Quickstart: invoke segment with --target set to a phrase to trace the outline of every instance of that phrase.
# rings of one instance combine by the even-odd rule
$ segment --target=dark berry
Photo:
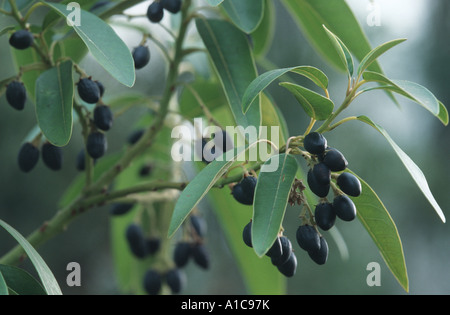
[[[27,30],[19,30],[15,32],[14,32],[10,38],[9,41],[10,45],[15,48],[21,50],[29,48],[32,44],[33,44],[34,40],[32,33]]]
[[[319,185],[326,186],[330,184],[331,178],[331,171],[328,167],[328,166],[321,162],[317,164],[313,167],[312,171],[316,180]]]
[[[323,160],[323,163],[327,165],[332,172],[338,172],[342,171],[346,169],[348,165],[348,163],[344,156],[341,152],[336,149],[332,148],[328,148],[325,153]]]
[[[109,106],[105,105],[100,105],[95,107],[93,115],[94,117],[94,123],[96,127],[104,131],[108,131],[112,126],[113,122],[113,114]]]
[[[134,206],[134,204],[132,203],[115,203],[111,206],[110,210],[110,214],[113,216],[118,216],[123,215],[129,212]]]
[[[179,12],[181,8],[182,2],[181,0],[161,0],[161,2],[164,8],[165,9],[170,12],[174,14],[178,13]]]
[[[42,159],[45,165],[52,170],[56,171],[61,169],[62,167],[63,156],[61,147],[55,146],[48,142],[44,143],[41,149],[42,155]]]
[[[150,295],[156,295],[160,292],[162,284],[162,279],[161,275],[158,271],[151,269],[145,273],[144,279],[144,283],[143,283],[145,291]]]
[[[253,199],[254,194],[257,182],[257,178],[253,176],[246,176],[241,182],[242,187],[244,194],[248,195],[249,196]]]
[[[86,145],[86,149],[88,153],[93,159],[97,159],[101,157],[106,153],[107,147],[107,140],[105,135],[101,132],[96,131],[89,134],[87,140]]]
[[[298,227],[296,234],[296,238],[298,243],[301,248],[307,251],[316,251],[320,249],[320,240],[319,235],[317,231],[313,226],[309,225],[302,225]]]
[[[253,197],[248,195],[244,194],[241,183],[237,183],[239,184],[234,185],[232,189],[232,194],[235,199],[240,203],[246,205],[252,205],[253,203]]]
[[[251,228],[252,226],[252,221],[251,221],[244,227],[243,232],[243,239],[244,243],[249,247],[252,247]]]
[[[20,170],[26,173],[30,172],[36,165],[39,159],[40,154],[39,150],[36,146],[29,142],[25,142],[21,147],[18,154],[18,163]]]
[[[7,85],[6,93],[6,97],[7,101],[11,106],[17,110],[23,110],[26,102],[27,96],[25,87],[23,83],[18,81],[13,81]]]
[[[317,180],[312,170],[310,168],[307,175],[307,179],[308,185],[311,191],[319,197],[323,198],[327,196],[329,192],[330,188],[330,184],[326,185],[320,185]]]
[[[78,94],[83,101],[89,104],[94,104],[98,102],[100,98],[100,89],[97,83],[93,81],[89,78],[82,78],[84,79],[80,79],[77,85]]]
[[[127,141],[130,144],[134,144],[138,142],[144,133],[146,131],[143,129],[139,129],[134,131],[128,136]]]
[[[297,266],[297,259],[293,251],[291,251],[290,255],[286,262],[284,264],[277,266],[278,270],[285,276],[287,277],[291,277],[295,275],[296,270]]]
[[[316,206],[314,215],[316,224],[323,230],[326,231],[330,229],[330,228],[334,226],[336,218],[336,215],[332,204],[327,202],[323,202],[325,203],[321,203]]]
[[[153,164],[145,164],[140,168],[139,175],[142,177],[149,176],[151,175],[154,168]]]
[[[328,257],[328,253],[329,249],[328,250],[328,245],[324,237],[320,236],[320,249],[316,251],[309,251],[308,253],[311,259],[315,262],[320,265],[322,265],[326,263]]]
[[[147,12],[147,16],[150,21],[154,23],[157,23],[161,21],[164,15],[164,10],[162,3],[159,1],[154,1],[153,3],[149,5]]]
[[[184,287],[186,282],[186,278],[185,275],[182,270],[176,268],[168,271],[165,277],[166,282],[170,289],[173,294],[177,294],[181,292]]]
[[[160,249],[161,245],[161,241],[159,238],[153,237],[151,237],[146,239],[146,246],[148,254],[153,255]]]
[[[193,228],[195,232],[199,237],[203,238],[206,234],[207,227],[206,222],[201,216],[197,215],[192,215],[190,218],[191,225]]]
[[[130,249],[134,256],[141,259],[145,258],[147,254],[147,249],[144,234],[140,226],[136,224],[133,223],[128,226],[126,230],[126,238]]]
[[[173,256],[173,258],[174,262],[177,267],[180,268],[184,267],[188,262],[192,254],[192,244],[187,242],[180,242],[175,245]]]
[[[285,263],[289,258],[292,252],[292,245],[290,240],[285,236],[282,236],[278,239],[280,239],[282,253],[283,254],[277,257],[271,257],[271,261],[273,265],[278,266],[279,266]]]
[[[271,258],[276,259],[282,256],[283,255],[283,251],[281,242],[279,237],[277,237],[275,241],[269,250],[267,251],[266,255]]]
[[[192,256],[194,260],[195,263],[199,266],[204,269],[208,269],[210,264],[209,253],[206,247],[201,243],[196,243],[192,248]]]
[[[335,196],[333,203],[333,207],[335,214],[336,212],[337,217],[345,221],[351,221],[355,219],[356,217],[357,211],[355,206],[353,202],[348,196],[344,195],[340,195],[336,197]]]
[[[199,152],[198,156],[201,156],[203,162],[207,164],[211,162],[218,156],[220,152],[216,152],[216,147],[214,144],[213,147],[205,137],[200,140],[201,144],[201,145],[196,147],[199,151],[201,147],[201,152]]]
[[[362,190],[361,184],[358,178],[352,174],[350,173],[345,172],[341,174],[340,174],[337,179],[337,184],[342,191],[346,194],[354,197],[358,197],[361,194]]]
[[[97,81],[94,81],[97,85],[99,89],[100,93],[100,97],[103,97],[105,91],[105,87],[104,86],[101,82],[96,80]]]
[[[148,63],[150,59],[150,51],[148,47],[140,45],[133,50],[132,54],[134,61],[135,67],[136,69],[140,69],[146,66]]]
[[[221,130],[221,131],[214,134],[215,135],[214,140],[215,145],[222,153],[227,152],[232,149],[234,148],[234,146],[233,141],[229,135],[225,130]]]
[[[327,141],[325,137],[321,134],[316,132],[312,132],[305,136],[304,141],[304,147],[309,153],[314,154],[320,154],[324,152],[327,146]]]

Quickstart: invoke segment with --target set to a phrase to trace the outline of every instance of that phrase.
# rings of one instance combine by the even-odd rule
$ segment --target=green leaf
[[[95,15],[87,11],[81,10],[81,26],[73,25],[73,28],[83,41],[93,56],[106,71],[110,73],[113,77],[121,83],[129,87],[133,87],[135,80],[135,73],[134,62],[129,49],[121,39],[109,25]],[[73,12],[66,9],[66,5],[55,3],[42,2],[65,17],[67,17]]]
[[[212,6],[217,6],[221,4],[224,0],[207,0],[208,3]]]
[[[38,123],[43,133],[49,142],[57,146],[65,146],[69,141],[72,134],[72,110],[73,104],[74,86],[72,74],[72,62],[68,60],[46,71],[40,75],[36,82],[36,111]]]
[[[326,32],[338,54],[340,58],[342,63],[344,66],[350,77],[353,75],[354,68],[354,64],[353,59],[349,50],[338,36],[337,36],[329,30],[327,29],[325,25],[323,25],[324,28]]]
[[[277,237],[283,220],[291,188],[293,182],[298,168],[297,161],[292,155],[286,154],[280,154],[272,157],[264,163],[259,174],[255,192],[253,209],[252,238],[252,243],[254,250],[258,256],[262,256],[270,249]]]
[[[264,9],[264,13],[263,18],[258,27],[258,28],[251,33],[251,39],[253,43],[253,50],[254,54],[257,58],[262,57],[266,54],[273,40],[275,29],[276,18],[274,2],[271,0],[265,0]]]
[[[15,29],[15,27],[13,24],[12,26],[8,26],[0,30],[0,36],[1,36]]]
[[[17,72],[19,72],[19,68],[24,65],[32,64],[36,63],[41,62],[40,56],[36,52],[34,49],[19,50],[11,48],[11,52],[15,66]],[[24,83],[27,93],[28,98],[34,100],[35,98],[35,84],[37,79],[42,71],[40,70],[34,70],[25,72],[21,77],[21,81]]]
[[[319,121],[327,119],[331,114],[334,108],[334,103],[330,99],[323,96],[315,92],[301,86],[288,82],[284,82],[279,84],[284,87],[290,91],[301,105],[309,117]]]
[[[362,187],[362,192],[360,196],[356,197],[351,197],[357,209],[357,216],[360,221],[371,237],[378,248],[381,255],[394,276],[407,293],[409,289],[408,278],[403,250],[401,240],[397,230],[396,226],[389,213],[382,202],[372,188],[362,179],[350,170],[347,171],[357,176],[361,183]]]
[[[370,52],[364,57],[359,66],[357,72],[357,76],[359,77],[375,60],[387,51],[399,44],[407,40],[405,39],[397,39],[385,43],[377,47]]]
[[[273,101],[264,93],[261,96],[261,103],[262,121],[261,126],[267,127],[267,135],[266,139],[272,142],[278,140],[277,146],[280,147],[285,144],[289,136],[288,128],[287,123],[284,118],[283,114]],[[271,127],[277,127],[279,131],[279,137],[277,140],[272,133]],[[262,135],[260,133],[260,139],[262,139]]]
[[[264,73],[259,76],[250,83],[246,90],[242,99],[242,107],[245,114],[248,110],[255,100],[259,94],[261,92],[269,85],[274,81],[282,76],[288,72],[292,72],[306,77],[312,81],[326,92],[328,85],[328,77],[320,70],[314,67],[308,66],[298,66],[296,67],[292,67],[272,70]]]
[[[9,294],[8,292],[8,288],[6,284],[5,280],[0,270],[0,295],[5,296],[3,295],[7,295]]]
[[[0,271],[2,274],[7,285],[8,290],[12,290],[15,294],[22,295],[46,295],[46,292],[40,283],[32,276],[24,270],[13,266],[4,265],[0,265]]]
[[[8,224],[2,220],[0,220],[0,225],[12,236],[16,239],[16,240],[22,247],[30,259],[37,271],[47,294],[50,295],[62,295],[61,290],[53,274],[45,262],[35,249],[32,246],[21,234]]]
[[[250,48],[245,34],[228,22],[219,20],[196,19],[196,25],[199,33],[206,47],[215,67],[217,73],[221,82],[237,125],[241,126],[245,129],[249,126],[259,127],[261,122],[260,106],[253,106],[249,111],[244,114],[242,108],[241,101],[247,87],[257,76],[256,68]]]
[[[261,0],[248,0],[244,1],[240,0],[224,0],[221,4],[221,6],[225,11],[235,25],[244,32],[248,34],[252,33],[256,29],[260,23],[263,17],[264,10],[264,6],[265,2]]]
[[[443,103],[439,101],[439,113],[437,117],[438,117],[445,126],[447,126],[449,122],[449,114],[447,110],[447,109]]]
[[[372,121],[372,120],[365,116],[359,116],[357,119],[371,126],[383,135],[394,150],[397,155],[408,171],[424,195],[433,207],[436,212],[443,222],[445,223],[446,219],[444,214],[440,207],[436,201],[429,187],[426,179],[423,173],[420,169],[411,159],[392,139],[387,132],[383,128]]]

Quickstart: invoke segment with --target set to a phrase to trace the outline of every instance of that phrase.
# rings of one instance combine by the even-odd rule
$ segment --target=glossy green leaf
[[[46,30],[47,28],[51,27],[57,23],[58,22],[62,20],[62,16],[55,11],[51,10],[53,11],[48,12],[44,18],[42,24],[42,30]],[[96,0],[79,0],[76,2],[80,7],[82,9],[86,10],[94,3],[98,1]],[[73,2],[73,0],[63,0],[58,3],[65,5],[66,9],[69,3]]]
[[[267,127],[267,139],[273,142],[277,141],[277,146],[280,147],[285,144],[289,136],[289,132],[288,130],[287,123],[281,111],[276,105],[264,92],[261,96],[261,103],[262,121],[261,126]],[[272,133],[271,127],[277,127],[279,131],[279,136],[277,140]],[[260,139],[262,139],[262,134],[260,134]]]
[[[423,173],[420,169],[402,149],[396,144],[385,130],[380,126],[375,123],[369,118],[365,116],[359,116],[357,119],[371,126],[383,135],[392,147],[399,158],[406,168],[421,191],[432,206],[442,221],[445,223],[446,219],[444,214],[442,210],[436,201],[428,185],[428,183]]]
[[[248,0],[244,1],[240,0],[224,0],[221,4],[221,6],[234,24],[240,29],[244,32],[248,34],[252,33],[258,26],[263,18],[265,1],[259,0]]]
[[[259,102],[257,106],[253,106],[244,114],[242,110],[241,101],[247,87],[257,76],[256,68],[246,35],[230,23],[220,20],[196,19],[196,26],[212,60],[224,90],[237,125],[241,126],[245,129],[249,126],[259,127],[261,122],[261,116]]]
[[[269,49],[274,37],[275,32],[276,14],[275,8],[273,0],[265,0],[264,7],[264,16],[257,29],[251,33],[251,38],[253,45],[253,51],[256,58],[265,56],[265,55]]]
[[[0,220],[0,225],[12,236],[16,239],[16,240],[22,247],[36,269],[37,273],[38,273],[46,292],[49,295],[62,295],[61,290],[53,274],[43,259],[33,247],[21,234],[8,224],[2,220]]]
[[[349,50],[339,37],[337,36],[324,26],[323,26],[326,32],[338,54],[340,58],[342,63],[344,66],[350,77],[353,75],[354,68],[354,64],[353,59]]]
[[[299,66],[293,67],[271,70],[264,73],[259,76],[250,83],[245,92],[242,99],[242,107],[244,112],[247,112],[250,107],[253,103],[259,94],[273,82],[288,72],[292,72],[306,77],[312,81],[321,88],[325,91],[328,86],[328,77],[320,70],[314,67],[308,66]]]
[[[38,123],[43,133],[49,142],[57,146],[65,146],[69,141],[72,134],[72,113],[74,90],[74,86],[72,74],[72,62],[68,60],[46,71],[40,75],[36,82],[36,111]]]
[[[292,93],[308,115],[312,118],[319,121],[327,119],[331,114],[334,108],[334,103],[330,99],[323,96],[302,86],[287,82],[280,83],[280,85],[286,88]]]
[[[447,126],[449,122],[449,114],[447,109],[443,103],[439,101],[439,113],[437,117],[438,117],[445,126]]]
[[[371,51],[364,57],[359,66],[357,72],[357,76],[359,77],[376,59],[389,50],[399,44],[407,40],[405,39],[396,39],[398,40],[393,40],[385,43],[377,47]]]
[[[0,296],[8,295],[9,294],[8,292],[8,288],[4,278],[1,271],[0,272]]]
[[[351,197],[357,209],[357,216],[360,221],[373,240],[379,250],[381,255],[394,276],[400,284],[404,290],[408,292],[409,288],[406,266],[401,240],[397,230],[396,226],[389,213],[382,202],[372,188],[362,179],[350,170],[347,171],[357,176],[361,183],[362,191],[361,195],[357,197]]]
[[[7,285],[8,291],[13,292],[18,295],[46,295],[46,292],[40,283],[32,276],[26,271],[20,268],[14,266],[4,265],[0,265],[0,271],[2,274]]]
[[[106,71],[110,73],[113,77],[121,83],[129,87],[133,87],[135,80],[135,73],[134,62],[129,49],[127,46],[109,25],[95,15],[82,9],[80,18],[82,22],[79,26],[73,24],[73,28],[83,41],[93,56]],[[73,12],[66,9],[66,5],[55,3],[44,2],[46,5],[55,10],[64,17],[67,17]]]
[[[258,256],[262,256],[270,249],[277,237],[281,227],[289,197],[290,190],[296,174],[298,166],[297,161],[292,155],[286,154],[280,154],[272,157],[264,163],[259,174],[255,192],[253,209],[252,238],[252,243],[254,250]]]

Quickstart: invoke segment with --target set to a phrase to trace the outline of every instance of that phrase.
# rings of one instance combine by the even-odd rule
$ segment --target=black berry
[[[13,81],[7,85],[6,93],[6,97],[7,101],[11,106],[17,110],[23,110],[27,99],[26,91],[25,87],[23,83],[18,81]]]
[[[159,238],[153,237],[151,237],[146,239],[146,246],[148,254],[152,255],[156,253],[160,249],[161,245],[161,241]]]
[[[286,262],[284,264],[277,266],[278,270],[285,276],[287,277],[291,277],[295,275],[296,270],[297,266],[297,259],[294,253],[294,252],[291,251],[290,255]]]
[[[280,258],[283,254],[283,251],[281,242],[279,237],[277,237],[275,241],[269,250],[267,251],[266,255],[274,259]]]
[[[310,251],[316,251],[320,249],[320,239],[319,235],[317,231],[313,226],[309,225],[302,225],[298,227],[296,234],[296,238],[298,243],[301,248],[309,252]]]
[[[175,245],[173,256],[173,258],[174,262],[177,267],[180,268],[184,267],[188,262],[192,254],[192,244],[187,242],[180,242]]]
[[[304,141],[304,147],[309,153],[314,154],[322,154],[325,150],[327,146],[327,141],[325,137],[321,134],[316,132],[312,132],[305,136]]]
[[[140,168],[139,175],[142,177],[149,176],[151,175],[154,168],[153,164],[145,164]]]
[[[136,224],[133,223],[128,226],[126,230],[126,238],[130,249],[134,256],[138,258],[143,259],[147,255],[147,251],[144,234],[140,226]]]
[[[83,101],[89,104],[94,104],[98,102],[100,98],[100,89],[98,84],[94,81],[93,81],[89,78],[82,78],[84,79],[80,79],[77,85],[78,94]]]
[[[87,140],[86,145],[86,149],[88,153],[93,159],[97,159],[101,157],[106,153],[107,147],[107,140],[105,135],[101,132],[96,131],[89,134]]]
[[[332,148],[328,148],[325,154],[323,159],[323,163],[327,165],[332,172],[338,172],[342,171],[346,169],[348,165],[348,163],[344,156],[341,152],[336,149]]]
[[[356,217],[357,211],[355,206],[353,202],[348,196],[344,195],[338,195],[340,196],[335,197],[333,203],[333,208],[338,218],[339,218],[345,221],[351,221],[355,219]]]
[[[139,129],[134,131],[128,136],[127,141],[130,144],[134,144],[138,142],[144,133],[146,131],[143,129]]]
[[[163,4],[159,1],[154,1],[153,3],[149,5],[147,12],[147,16],[150,21],[154,23],[157,23],[161,21],[164,15]]]
[[[133,50],[132,54],[134,61],[135,67],[136,69],[140,69],[146,66],[148,63],[150,59],[150,51],[148,47],[140,45]]]
[[[327,260],[328,256],[329,248],[328,250],[328,245],[324,237],[320,236],[320,249],[316,251],[309,251],[308,253],[311,259],[318,264],[321,265],[325,264]]]
[[[328,167],[328,166],[321,162],[317,164],[313,167],[312,171],[316,180],[319,185],[326,186],[330,184],[331,178],[331,171]]]
[[[45,142],[42,146],[41,150],[42,154],[42,159],[45,165],[52,170],[56,171],[61,169],[62,167],[63,156],[61,147],[55,146],[50,143],[50,142]]]
[[[182,2],[181,0],[161,0],[161,2],[164,8],[165,9],[170,12],[174,14],[178,13],[179,12],[181,8]]]
[[[252,221],[251,221],[244,227],[243,232],[243,239],[244,243],[249,247],[252,247],[251,228],[252,226]]]
[[[104,131],[108,131],[112,126],[113,122],[113,114],[109,106],[105,105],[100,105],[95,107],[93,115],[94,117],[94,123],[96,127]]]
[[[151,269],[146,272],[146,273],[144,277],[144,283],[143,283],[145,291],[150,295],[156,295],[160,292],[162,284],[162,279],[161,275],[158,271]]]
[[[326,231],[330,229],[330,228],[334,226],[336,218],[336,215],[332,204],[327,202],[323,202],[325,203],[321,203],[316,206],[314,215],[316,224],[323,230]]]
[[[17,161],[18,159],[18,163],[20,170],[26,173],[30,172],[36,165],[39,159],[40,154],[39,150],[36,146],[29,142],[25,142],[21,147],[19,151]]]
[[[134,204],[132,203],[115,203],[111,206],[110,210],[110,214],[114,216],[118,216],[123,215],[127,213],[133,208]]]
[[[352,174],[350,173],[345,172],[341,174],[340,174],[337,179],[337,183],[340,189],[346,194],[354,197],[358,197],[361,194],[362,190],[361,184],[358,178]]]
[[[197,235],[198,236],[202,238],[206,235],[206,233],[207,227],[206,222],[201,216],[197,215],[192,215],[190,218],[191,225]]]
[[[285,263],[289,258],[292,252],[292,244],[290,240],[285,236],[282,236],[278,239],[280,239],[282,253],[283,254],[277,257],[271,257],[271,261],[273,265],[278,266],[279,266]]]
[[[10,45],[15,48],[21,50],[29,48],[32,44],[33,44],[34,40],[32,33],[27,30],[19,30],[15,32],[14,32],[10,38],[9,41]]]
[[[327,196],[329,192],[330,188],[330,184],[327,185],[323,185],[319,184],[312,170],[310,168],[307,175],[307,179],[308,185],[311,191],[319,197],[323,198]]]
[[[234,185],[232,189],[232,194],[235,199],[240,203],[246,205],[252,205],[253,203],[253,196],[246,195],[243,191],[241,183],[237,183],[239,184]]]
[[[201,243],[197,243],[193,245],[192,250],[192,256],[194,260],[195,263],[199,266],[204,269],[209,269],[210,262],[209,253],[206,247]]]
[[[201,152],[197,155],[201,156],[203,162],[207,164],[211,162],[217,157],[219,152],[216,153],[216,146],[211,146],[209,143],[208,139],[204,138],[203,138],[199,141],[201,141],[201,146],[199,147],[196,148],[200,149],[200,147],[201,147]]]
[[[94,81],[97,85],[99,89],[100,93],[100,97],[103,97],[105,91],[105,87],[104,86],[101,82],[96,80],[97,81]]]
[[[227,152],[232,149],[233,149],[234,146],[233,141],[229,135],[225,130],[221,130],[221,131],[214,134],[215,135],[214,140],[215,145],[222,153]]]
[[[185,285],[186,279],[186,278],[182,270],[176,268],[168,271],[165,277],[167,285],[168,285],[171,290],[172,294],[177,294],[181,292]]]

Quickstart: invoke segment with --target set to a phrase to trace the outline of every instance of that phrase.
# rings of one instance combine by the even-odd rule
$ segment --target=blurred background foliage
[[[409,277],[411,294],[446,294],[450,292],[449,251],[448,241],[450,234],[449,225],[441,222],[382,136],[366,125],[350,121],[327,135],[328,142],[343,152],[349,161],[349,167],[368,182],[380,197],[396,223],[403,245]],[[450,4],[448,0],[373,0],[348,0],[349,4],[363,27],[373,47],[395,38],[409,38],[406,42],[380,58],[380,62],[387,76],[394,79],[406,79],[426,86],[448,107],[450,103],[450,39]],[[3,95],[0,102],[0,217],[25,235],[54,214],[60,197],[76,175],[75,158],[82,144],[79,126],[75,124],[73,138],[64,150],[64,166],[61,172],[51,172],[40,163],[32,173],[24,174],[19,171],[16,161],[17,152],[23,139],[35,123],[34,107],[29,102],[22,113],[9,108]],[[329,239],[330,253],[328,261],[324,266],[315,265],[304,253],[297,252],[298,268],[295,276],[287,280],[287,294],[405,294],[388,270],[371,239],[358,220],[350,224],[336,223],[348,247],[348,258],[343,260],[333,240]],[[399,96],[400,108],[396,107],[382,91],[363,94],[348,110],[346,114],[367,115],[384,127],[404,151],[421,167],[438,202],[448,217],[450,171],[448,167],[450,152],[450,131],[420,107]],[[70,225],[65,232],[41,247],[39,251],[59,281],[64,294],[120,294],[116,281],[109,237],[110,225],[107,207],[88,212]],[[209,271],[200,270],[191,264],[186,267],[188,285],[184,294],[246,294],[244,284],[217,221],[206,200],[200,206],[208,224],[207,244],[211,252],[211,267]],[[279,67],[299,65],[311,65],[321,69],[330,77],[330,94],[337,105],[343,100],[347,77],[327,64],[312,48],[279,1],[274,0],[277,20],[273,44],[265,57]],[[291,95],[275,84],[267,89],[285,116],[291,134],[302,134],[309,121]],[[136,89],[152,96],[160,91],[164,72],[158,49],[152,46],[152,62],[144,72],[138,72]],[[118,151],[124,143],[142,109],[136,109],[119,118],[108,135],[110,153]],[[87,59],[82,64],[101,79],[110,95],[123,93],[124,89],[106,74],[91,60]],[[0,80],[14,74],[6,35],[0,38]],[[73,261],[81,264],[81,287],[66,287],[67,264]],[[367,265],[371,262],[379,262],[381,267],[381,287],[370,287],[366,285]],[[295,240],[298,211],[287,209],[285,221],[286,235]],[[370,3],[380,6],[381,26],[370,27],[366,22]],[[130,47],[136,46],[140,39],[138,33],[118,29],[119,34]],[[0,254],[4,253],[16,243],[5,231],[0,231]],[[34,273],[29,262],[24,262],[21,266]],[[1,19],[0,29],[9,22]]]

